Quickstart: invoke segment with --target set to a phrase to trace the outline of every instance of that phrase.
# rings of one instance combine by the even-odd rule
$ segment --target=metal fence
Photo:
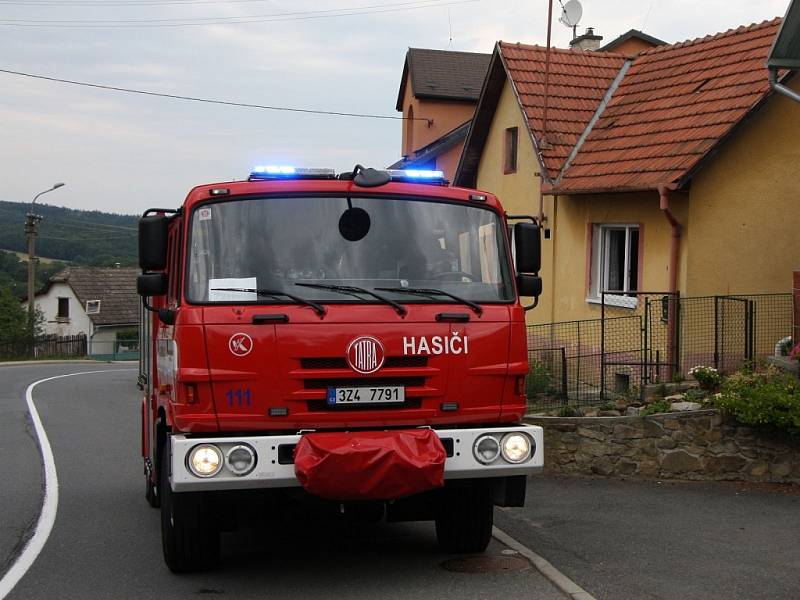
[[[599,319],[551,323],[528,327],[529,362],[528,395],[531,408],[551,408],[566,405],[574,406],[600,404],[619,395],[642,399],[647,385],[658,384],[686,377],[690,368],[697,365],[713,366],[727,374],[757,360],[773,354],[777,341],[791,335],[793,306],[791,294],[732,295],[703,297],[682,297],[666,293],[637,293],[632,295],[602,294]]]

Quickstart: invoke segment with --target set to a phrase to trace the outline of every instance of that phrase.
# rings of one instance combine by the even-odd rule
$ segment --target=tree
[[[28,322],[27,313],[17,297],[6,287],[0,287],[0,341],[5,342],[18,342],[24,339],[28,332]]]

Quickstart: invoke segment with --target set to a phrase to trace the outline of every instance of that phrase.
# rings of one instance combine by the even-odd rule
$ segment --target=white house
[[[112,355],[126,350],[124,342],[116,343],[118,334],[122,331],[138,327],[139,297],[136,292],[136,278],[140,270],[133,268],[70,267],[54,275],[35,296],[35,303],[45,316],[44,333],[59,336],[86,335],[88,342],[88,354],[93,355]]]

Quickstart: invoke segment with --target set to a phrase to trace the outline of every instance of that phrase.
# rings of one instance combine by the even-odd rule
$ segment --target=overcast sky
[[[415,47],[491,52],[496,40],[545,44],[547,0],[459,1],[455,0],[335,0],[323,1],[283,0],[0,0],[0,68],[54,77],[168,93],[261,104],[337,111],[393,115],[406,48]],[[0,74],[0,199],[25,202],[57,181],[68,185],[41,198],[46,204],[135,214],[150,206],[179,206],[191,186],[203,183],[245,178],[253,164],[290,164],[350,169],[355,163],[383,167],[399,158],[401,121],[322,116],[220,106],[124,94]],[[589,25],[607,41],[634,27],[672,43],[783,15],[789,0],[584,0],[580,32]],[[62,23],[39,28],[40,21],[156,21],[162,27],[107,27],[75,28]],[[258,15],[262,22],[176,27],[174,19],[208,19]],[[567,48],[571,31],[556,21],[561,7],[554,1],[553,45]],[[331,17],[340,8],[369,14]]]

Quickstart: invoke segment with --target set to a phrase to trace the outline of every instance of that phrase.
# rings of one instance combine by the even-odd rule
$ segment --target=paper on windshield
[[[257,289],[257,277],[248,277],[246,278],[226,278],[210,279],[208,285],[209,289],[208,294],[208,300],[214,302],[224,302],[228,301],[232,302],[255,301],[259,298],[255,292],[221,291],[217,288],[238,288]]]

